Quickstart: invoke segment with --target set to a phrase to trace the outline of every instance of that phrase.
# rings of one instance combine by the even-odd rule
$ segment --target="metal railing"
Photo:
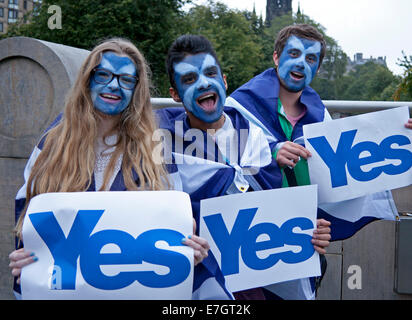
[[[404,106],[408,106],[411,113],[412,111],[412,101],[404,102],[373,101],[354,101],[332,100],[324,100],[323,102],[326,107],[330,113],[336,112],[345,113],[365,113],[382,110]],[[152,98],[151,100],[153,105],[155,108],[176,107],[183,107],[182,103],[177,103],[171,98]]]

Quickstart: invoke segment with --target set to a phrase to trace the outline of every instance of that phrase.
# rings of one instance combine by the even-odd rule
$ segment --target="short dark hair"
[[[187,34],[179,37],[175,40],[169,49],[166,61],[166,66],[169,79],[171,86],[176,90],[176,84],[174,78],[174,64],[179,62],[183,60],[187,55],[193,55],[201,53],[207,53],[211,55],[215,58],[216,62],[221,69],[216,53],[210,41],[206,37],[199,35],[195,35]]]
[[[277,53],[279,58],[282,53],[287,41],[289,37],[293,35],[297,37],[303,38],[320,42],[321,46],[321,50],[319,64],[319,68],[326,54],[326,43],[322,34],[314,27],[310,25],[306,24],[298,24],[296,25],[291,25],[284,28],[280,30],[275,41],[275,47],[274,49]]]

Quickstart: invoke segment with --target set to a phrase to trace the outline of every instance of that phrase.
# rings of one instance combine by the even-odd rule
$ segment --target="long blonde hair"
[[[21,236],[22,224],[29,200],[38,194],[50,192],[76,192],[88,190],[92,180],[95,164],[95,142],[97,138],[97,123],[99,115],[94,107],[90,94],[89,86],[91,73],[100,62],[104,52],[110,51],[120,55],[126,55],[135,63],[139,79],[129,106],[122,113],[116,126],[118,137],[116,148],[106,169],[101,190],[105,188],[113,172],[117,158],[123,153],[122,170],[125,185],[128,190],[160,190],[170,186],[168,181],[165,167],[159,159],[152,159],[152,152],[156,145],[152,138],[153,133],[156,128],[150,100],[150,80],[148,74],[149,69],[143,56],[133,44],[125,39],[116,38],[107,40],[95,47],[86,59],[79,71],[78,76],[67,98],[62,120],[53,128],[47,132],[43,148],[34,165],[27,183],[26,198],[26,206],[19,219],[16,226],[17,235]],[[138,177],[138,185],[133,177],[133,169]]]

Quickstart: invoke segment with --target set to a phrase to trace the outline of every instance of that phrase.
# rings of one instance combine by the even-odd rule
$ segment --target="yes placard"
[[[297,279],[320,275],[319,254],[315,251],[311,241],[313,232],[316,227],[317,201],[317,190],[316,186],[297,187],[251,192],[201,200],[200,236],[207,239],[225,277],[227,288],[233,292],[272,284]]]
[[[409,117],[409,107],[392,109],[339,119],[331,121],[306,125],[303,128],[306,148],[313,154],[308,160],[309,172],[312,185],[317,183],[319,190],[319,203],[337,202],[356,198],[373,193],[403,187],[412,184],[412,130],[403,127]]]
[[[140,191],[136,192],[91,192],[42,194],[32,199],[28,208],[23,227],[23,238],[25,250],[34,252],[39,259],[21,270],[22,299],[171,299],[191,299],[193,282],[193,250],[181,243],[182,238],[192,234],[193,222],[189,196],[185,193],[177,191]]]

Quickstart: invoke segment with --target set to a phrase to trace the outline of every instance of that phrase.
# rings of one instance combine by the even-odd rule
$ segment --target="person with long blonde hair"
[[[107,40],[96,46],[85,60],[79,71],[78,76],[67,98],[63,114],[58,117],[42,137],[29,159],[24,172],[25,183],[18,193],[16,199],[16,233],[18,239],[22,240],[22,227],[27,207],[31,199],[37,195],[50,192],[121,191],[179,189],[178,173],[163,163],[162,159],[153,158],[152,152],[155,146],[152,136],[156,128],[150,100],[150,83],[148,66],[143,56],[131,42],[124,39],[117,38]],[[15,293],[20,293],[19,280],[22,267],[37,260],[35,254],[24,250],[22,241],[18,248],[10,254],[10,267],[15,278]],[[209,246],[206,240],[194,235],[183,242],[194,249],[195,266],[206,257]]]

